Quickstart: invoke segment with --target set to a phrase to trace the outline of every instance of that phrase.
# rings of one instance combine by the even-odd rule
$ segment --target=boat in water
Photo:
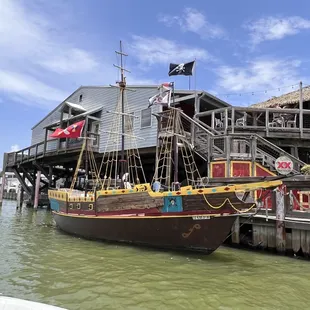
[[[0,294],[0,310],[69,310],[64,308],[58,307],[51,305],[46,304],[22,299],[11,297],[5,296],[1,296]]]
[[[58,227],[65,232],[86,238],[129,243],[167,249],[199,251],[210,254],[220,246],[228,235],[237,216],[250,213],[256,206],[255,191],[277,187],[282,181],[269,181],[219,186],[210,186],[207,179],[201,176],[195,160],[194,149],[188,139],[189,132],[185,128],[181,117],[182,111],[173,106],[174,84],[161,85],[160,101],[168,100],[167,106],[155,115],[158,122],[158,135],[155,160],[155,172],[151,182],[146,180],[136,141],[139,137],[135,136],[132,126],[132,117],[128,105],[126,93],[126,80],[124,76],[124,70],[121,65],[121,79],[118,84],[119,94],[115,110],[111,114],[111,130],[107,134],[106,148],[99,168],[89,146],[86,128],[80,155],[70,188],[49,189],[48,194],[54,219]],[[85,166],[85,187],[83,191],[75,189],[78,173],[83,161],[83,153],[86,160]],[[179,163],[181,157],[184,169],[185,182],[179,183]],[[88,180],[88,166],[91,166],[93,179]],[[118,53],[123,56],[122,50]]]

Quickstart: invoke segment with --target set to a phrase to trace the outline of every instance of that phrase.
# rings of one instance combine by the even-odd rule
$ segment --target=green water
[[[50,213],[45,210],[34,212],[30,209],[15,210],[15,202],[5,201],[0,211],[0,294],[56,305],[70,309],[306,309],[310,308],[309,290],[310,286],[310,262],[296,259],[250,252],[222,247],[211,255],[191,254],[160,251],[121,245],[114,245],[85,240],[64,234],[56,228]]]

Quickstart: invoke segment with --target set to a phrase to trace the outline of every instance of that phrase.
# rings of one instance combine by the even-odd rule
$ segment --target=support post
[[[41,175],[41,171],[37,171],[35,187],[35,191],[34,204],[34,209],[37,209],[38,208],[40,192],[40,187]]]
[[[282,188],[277,188],[276,195],[276,248],[278,252],[283,253],[284,253],[286,248],[285,227],[284,218],[285,220],[285,211],[284,196],[284,192]]]
[[[24,189],[22,185],[23,184],[19,184],[19,189],[17,199],[17,208],[22,208],[24,197]],[[25,175],[23,174],[21,178],[22,178],[23,182],[25,182]]]
[[[214,111],[212,111],[211,116],[211,126],[213,130],[215,127],[215,115]]]
[[[266,137],[269,137],[269,115],[270,117],[269,112],[269,111],[267,108],[266,112],[265,125],[266,133]]]
[[[66,124],[67,128],[69,125],[69,121],[72,115],[72,107],[69,107],[68,119]],[[67,138],[66,137],[65,146],[66,151],[67,153],[69,139]]]
[[[60,123],[60,128],[62,128],[63,122],[63,109],[61,110]],[[58,139],[57,144],[57,151],[61,150],[60,149],[61,143],[61,139]]]
[[[255,166],[257,151],[257,139],[254,135],[251,140],[251,176],[255,176],[256,174],[256,166]]]
[[[53,187],[55,186],[52,186],[53,176],[53,166],[50,165],[49,168],[48,179],[49,183],[49,187]]]
[[[86,144],[86,148],[85,157],[86,155],[85,162],[85,195],[83,196],[87,197],[88,183],[89,168],[88,161],[88,142],[87,137],[86,135],[86,139],[85,144]]]
[[[226,177],[231,177],[230,173],[231,171],[230,172],[231,162],[231,157],[230,155],[231,145],[230,141],[231,142],[230,138],[231,138],[230,136],[226,136],[225,142],[226,158]]]
[[[300,80],[299,87],[300,85],[299,90],[299,121],[300,133],[300,137],[303,138],[303,98],[302,87],[302,83]]]
[[[240,244],[240,218],[241,217],[237,216],[232,228],[232,233],[231,237],[232,239],[232,243],[236,244]]]
[[[235,110],[236,109],[232,108],[232,110],[231,114],[232,112],[231,117],[231,132],[234,133],[235,118]]]
[[[44,157],[47,150],[47,144],[48,134],[48,130],[46,127],[45,132],[44,144],[43,149],[43,155]]]
[[[225,125],[224,133],[227,134],[228,130],[228,109],[226,108],[224,113],[225,117],[225,122],[224,127]]]
[[[2,204],[4,192],[5,182],[6,177],[5,176],[5,172],[3,172],[2,179],[2,181],[0,189],[0,207]]]

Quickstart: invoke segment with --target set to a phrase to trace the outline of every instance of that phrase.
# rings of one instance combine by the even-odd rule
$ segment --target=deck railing
[[[82,149],[81,148],[84,139],[69,139],[66,141],[61,142],[57,139],[50,139],[30,146],[16,152],[11,152],[7,154],[7,161],[6,166],[12,166],[36,159],[42,157],[51,155],[55,153],[59,153],[61,154],[70,151]],[[99,143],[99,134],[92,133],[88,133],[88,137],[92,138],[89,143],[94,151],[98,151]]]
[[[293,132],[300,133],[302,137],[304,131],[310,132],[310,110],[302,110],[301,114],[299,109],[279,108],[268,108],[264,109],[240,107],[228,107],[226,108],[222,108],[210,111],[201,112],[195,115],[213,129],[223,133],[231,132],[231,133],[243,131],[244,129],[251,130],[264,131],[268,137],[274,132]]]

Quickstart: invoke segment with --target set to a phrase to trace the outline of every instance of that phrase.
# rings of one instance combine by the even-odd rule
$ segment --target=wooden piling
[[[35,187],[35,191],[34,204],[34,209],[37,209],[38,207],[39,202],[40,188],[41,175],[41,171],[37,171]]]
[[[232,237],[232,243],[236,244],[240,244],[240,220],[239,216],[237,216],[233,226],[232,229],[232,234],[231,239]]]
[[[2,204],[4,191],[5,183],[5,173],[3,173],[2,177],[2,181],[0,189],[0,207]]]
[[[284,197],[284,193],[282,188],[278,188],[276,192],[276,247],[277,251],[281,253],[285,252],[286,248],[285,223],[284,221],[285,219],[285,212]]]

